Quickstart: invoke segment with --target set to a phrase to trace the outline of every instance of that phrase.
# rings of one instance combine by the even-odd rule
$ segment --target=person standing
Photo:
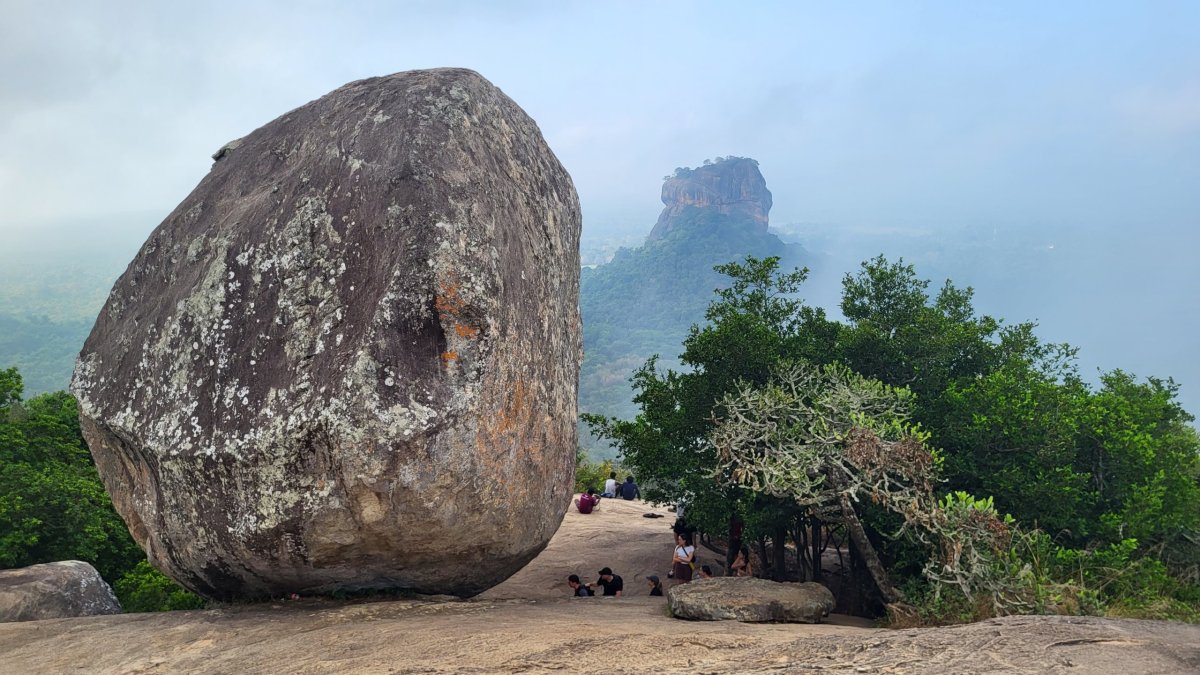
[[[672,577],[679,583],[686,583],[692,580],[692,565],[695,555],[695,548],[684,534],[677,534],[675,547],[672,560]]]
[[[619,489],[619,495],[626,500],[632,500],[636,498],[640,498],[640,491],[637,485],[634,481],[634,477],[629,475]]]

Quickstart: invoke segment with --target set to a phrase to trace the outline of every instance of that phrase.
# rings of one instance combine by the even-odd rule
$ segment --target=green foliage
[[[873,536],[907,579],[927,616],[985,616],[1009,611],[1128,612],[1177,617],[1194,612],[1200,572],[1200,440],[1177,401],[1177,384],[1154,378],[1142,381],[1120,370],[1104,374],[1098,389],[1079,378],[1071,346],[1038,341],[1031,323],[1004,326],[1001,321],[974,313],[971,289],[958,289],[948,280],[934,297],[910,264],[888,262],[881,255],[844,280],[843,324],[794,299],[805,274],[779,275],[775,258],[717,268],[729,277],[705,315],[708,324],[692,328],[684,340],[683,371],[662,368],[652,357],[632,379],[639,413],[633,420],[587,416],[595,431],[612,439],[634,470],[648,478],[648,497],[661,501],[688,498],[690,519],[712,533],[736,517],[758,532],[770,531],[796,515],[781,489],[733,490],[728,485],[744,468],[735,462],[722,465],[706,437],[731,408],[723,396],[758,391],[757,407],[779,411],[781,390],[764,384],[788,360],[843,364],[856,374],[911,392],[910,412],[939,458],[945,496],[922,525],[947,536],[927,539],[935,555],[924,559],[903,541]],[[777,452],[797,429],[813,429],[788,422],[759,437],[763,457],[784,458],[758,465],[773,476],[805,477],[814,494],[822,487],[805,458]],[[879,533],[900,521],[875,505],[863,505],[864,520]],[[855,420],[865,428],[894,429],[901,422],[864,413]],[[924,568],[924,581],[910,575]]]
[[[125,612],[149,612],[196,609],[205,607],[205,601],[198,596],[183,589],[173,581],[151,566],[147,561],[143,560],[117,580],[113,588]]]
[[[1143,383],[1122,370],[1103,374],[1099,391],[1082,382],[1074,366],[1075,350],[1068,345],[1041,343],[1028,323],[1006,327],[998,320],[974,314],[971,289],[959,290],[948,280],[934,298],[910,264],[891,263],[881,256],[864,263],[859,273],[844,279],[843,310],[849,322],[833,329],[827,322],[807,321],[801,332],[822,336],[805,355],[817,361],[840,361],[860,373],[892,385],[909,387],[916,395],[913,417],[944,452],[946,488],[994,497],[996,508],[1029,527],[1047,529],[1060,543],[1089,549],[1136,538],[1140,553],[1161,559],[1177,574],[1200,578],[1200,446],[1189,415],[1176,402],[1178,387],[1172,381],[1150,378]]]
[[[735,502],[748,497],[715,479],[716,455],[706,440],[718,401],[741,381],[765,383],[772,367],[786,352],[786,344],[795,327],[793,316],[801,303],[791,298],[805,278],[805,270],[777,276],[778,258],[746,258],[746,263],[722,265],[717,270],[730,278],[728,288],[717,290],[718,296],[706,312],[710,324],[689,330],[681,360],[689,372],[661,371],[653,357],[633,374],[634,399],[643,412],[630,422],[596,415],[584,415],[595,432],[612,440],[622,452],[623,461],[637,474],[647,500],[661,502],[689,501],[688,521],[714,532],[727,525],[729,516],[744,508]]]
[[[589,461],[587,452],[579,447],[577,453],[574,491],[581,493],[585,492],[590,488],[594,488],[597,494],[602,493],[604,484],[612,472],[621,470],[619,465],[612,460],[604,460],[596,462]]]
[[[76,400],[66,392],[46,393],[24,401],[22,378],[15,367],[0,371],[0,567],[7,568],[64,560],[82,560],[92,564],[110,584],[123,579],[140,565],[146,565],[143,551],[137,546],[109,500],[80,431]],[[164,577],[153,582],[159,587],[174,586],[173,594],[185,592]],[[130,594],[150,577],[142,573],[143,581],[128,581],[126,585]]]
[[[101,483],[79,429],[75,399],[65,392],[44,394],[26,401],[20,400],[21,384],[15,369],[8,369],[0,379],[0,399],[8,403],[0,407],[0,534],[0,566],[13,567],[74,558],[92,563],[105,579],[113,579],[144,556],[113,509]]]
[[[1200,444],[1185,412],[1175,403],[1175,384],[1153,378],[1140,384],[1129,374],[1117,370],[1102,376],[1102,387],[1094,392],[1075,377],[1059,379],[1037,370],[1005,367],[973,382],[952,386],[945,395],[946,408],[940,436],[950,456],[951,483],[975,490],[987,489],[1017,519],[1049,531],[1063,542],[1085,547],[1114,544],[1128,538],[1136,539],[1144,551],[1162,559],[1176,569],[1195,569],[1199,560],[1195,540],[1200,527]]]

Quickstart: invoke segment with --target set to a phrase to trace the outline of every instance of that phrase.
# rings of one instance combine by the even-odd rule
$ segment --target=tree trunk
[[[823,553],[821,523],[820,519],[814,514],[811,518],[811,577],[814,582],[820,582],[822,577],[823,565]]]
[[[726,553],[726,558],[725,569],[730,571],[742,544],[743,529],[744,523],[736,511],[730,514],[728,533],[728,547]]]
[[[773,578],[777,581],[787,581],[786,547],[787,535],[787,527],[784,525],[777,525],[773,535],[774,548],[773,553]]]
[[[808,571],[810,567],[808,539],[808,531],[806,525],[807,518],[802,514],[798,514],[795,520],[795,529],[793,532],[793,536],[796,543],[798,576],[800,581],[811,580],[808,575]]]
[[[866,534],[864,529],[851,504],[849,497],[843,494],[841,498],[841,510],[849,538],[854,545],[867,570],[878,589],[885,603],[890,604],[903,601],[903,595],[892,585],[884,568]]]
[[[760,535],[757,539],[756,543],[759,551],[759,558],[763,569],[759,569],[757,576],[763,578],[767,578],[766,570],[765,568],[768,564],[769,559],[767,553],[766,542],[766,538]]]

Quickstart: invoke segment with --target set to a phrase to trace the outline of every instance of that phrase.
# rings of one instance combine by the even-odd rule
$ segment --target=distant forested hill
[[[580,303],[583,320],[585,353],[580,385],[580,411],[630,417],[635,413],[628,380],[632,372],[654,354],[660,355],[664,365],[676,367],[681,343],[691,325],[703,322],[704,310],[725,278],[712,269],[717,265],[747,257],[781,256],[785,267],[804,265],[805,255],[801,246],[785,243],[765,229],[771,198],[755,161],[743,158],[728,158],[693,169],[680,169],[663,184],[664,211],[647,242],[639,248],[619,250],[610,263],[582,271]],[[585,438],[595,456],[606,456],[606,451]]]
[[[46,224],[36,227],[6,227],[4,246],[0,246],[0,369],[17,366],[22,375],[27,396],[65,389],[69,382],[75,359],[117,276],[121,273],[153,226],[156,214],[139,213],[106,219]]]

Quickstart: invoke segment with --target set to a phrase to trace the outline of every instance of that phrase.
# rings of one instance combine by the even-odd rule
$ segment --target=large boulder
[[[746,622],[782,622],[819,623],[835,606],[833,594],[823,585],[811,582],[797,583],[784,583],[749,577],[720,577],[678,585],[668,590],[668,603],[673,616],[677,618],[696,620],[734,620]]]
[[[497,88],[472,71],[438,68],[352,82],[219,149],[210,173],[153,233],[115,285],[79,358],[73,381],[84,433],[114,504],[154,565],[193,591],[217,599],[342,590],[394,589],[471,596],[505,579],[536,555],[554,533],[569,502],[576,448],[576,394],[581,348],[578,304],[580,209],[571,179],[546,144],[533,120]]]
[[[121,607],[111,588],[90,564],[80,561],[62,561],[0,571],[0,622],[13,622],[122,613]]]

